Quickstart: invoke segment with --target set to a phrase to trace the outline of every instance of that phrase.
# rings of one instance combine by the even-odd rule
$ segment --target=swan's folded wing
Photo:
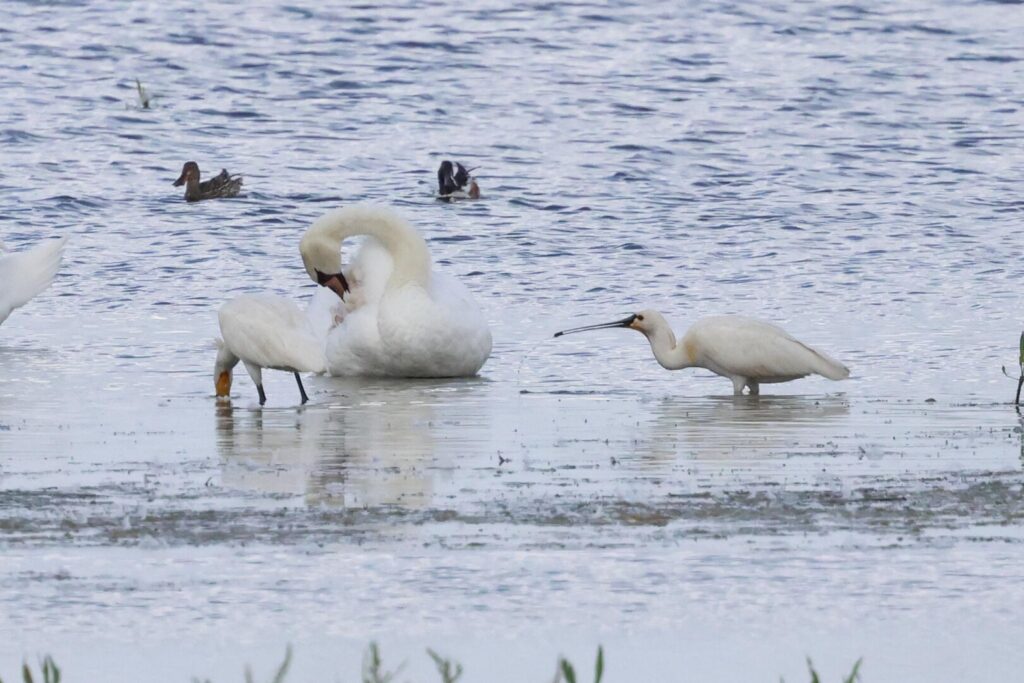
[[[6,318],[12,310],[25,304],[48,287],[52,281],[59,267],[63,250],[67,237],[40,243],[30,249],[0,257],[0,321]]]

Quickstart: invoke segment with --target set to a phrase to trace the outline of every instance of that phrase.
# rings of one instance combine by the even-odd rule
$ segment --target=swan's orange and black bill
[[[592,330],[623,327],[630,327],[636,318],[635,313],[621,320],[613,322],[588,326],[581,327],[560,331],[554,334],[555,338],[568,334]]]
[[[344,301],[344,294],[350,292],[350,287],[344,275],[340,272],[333,274],[326,274],[316,269],[317,282],[319,285],[327,288],[333,291]]]

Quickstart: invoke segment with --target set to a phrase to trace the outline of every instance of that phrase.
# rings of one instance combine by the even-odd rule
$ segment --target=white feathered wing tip
[[[47,288],[52,282],[60,266],[63,250],[68,238],[65,236],[58,239],[45,241],[27,250],[0,257],[0,323],[15,309],[24,305]]]
[[[849,369],[843,364],[826,354],[800,343],[812,353],[815,359],[815,372],[820,375],[835,381],[847,379],[850,375]]]

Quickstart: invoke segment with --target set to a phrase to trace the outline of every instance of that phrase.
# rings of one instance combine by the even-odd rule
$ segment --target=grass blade
[[[273,683],[282,683],[291,663],[292,653],[291,645],[290,644],[286,646],[286,652],[284,660],[278,670],[273,679]]]
[[[812,660],[808,656],[807,661],[808,668],[811,676],[811,683],[821,683],[819,676],[813,666]]]
[[[595,683],[601,683],[603,675],[604,664],[603,657],[603,647],[599,645],[595,667]]]
[[[848,677],[844,678],[843,683],[856,683],[859,679],[859,671],[863,658],[857,660],[851,672]],[[1024,344],[1024,341],[1021,342]]]
[[[561,658],[560,661],[560,666],[562,674],[567,683],[576,683],[576,678],[574,669],[567,659]]]
[[[427,653],[433,660],[442,679],[443,683],[455,683],[463,673],[463,669],[460,663],[454,663],[454,671],[452,661],[442,657],[433,650],[428,648]]]

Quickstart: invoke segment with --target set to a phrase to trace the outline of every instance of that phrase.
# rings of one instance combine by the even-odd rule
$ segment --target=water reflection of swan
[[[448,441],[443,449],[437,447],[438,440],[447,437],[448,426],[436,419],[435,405],[444,400],[447,415],[459,415],[459,408],[451,404],[451,396],[470,396],[463,386],[432,383],[352,379],[331,382],[332,391],[359,398],[356,402],[346,398],[343,412],[328,405],[316,405],[299,412],[270,410],[258,411],[234,409],[228,404],[220,405],[217,416],[217,445],[222,461],[224,486],[304,496],[308,503],[347,507],[399,506],[418,510],[431,504],[440,470],[447,472],[456,453]],[[486,425],[479,430],[469,428],[477,436],[488,433]]]

